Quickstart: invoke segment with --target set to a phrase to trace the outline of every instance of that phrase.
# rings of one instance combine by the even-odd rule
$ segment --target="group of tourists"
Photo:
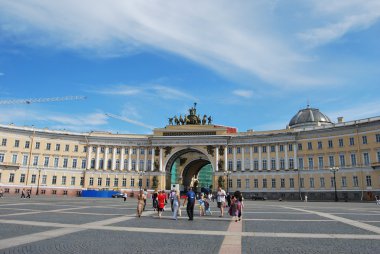
[[[181,209],[180,194],[178,190],[174,189],[169,192],[167,195],[164,190],[156,191],[152,194],[152,202],[154,211],[157,211],[159,219],[161,217],[166,205],[170,202],[171,211],[173,220],[177,220],[178,216],[181,216]],[[224,217],[224,210],[228,208],[228,214],[233,217],[236,222],[241,221],[242,209],[244,207],[242,194],[239,190],[229,196],[229,201],[226,205],[227,196],[226,192],[219,186],[216,194],[217,206],[220,210],[220,217]],[[186,207],[186,211],[188,216],[188,220],[191,221],[194,219],[194,213],[195,203],[198,202],[199,212],[199,216],[212,215],[210,204],[212,200],[215,196],[208,194],[201,193],[197,196],[193,189],[189,188],[184,199],[182,206]],[[137,209],[137,216],[140,218],[146,205],[147,193],[141,190],[137,197],[138,202]]]
[[[21,198],[29,198],[30,200],[31,196],[31,190],[30,189],[26,190],[25,189],[24,187],[21,192]]]

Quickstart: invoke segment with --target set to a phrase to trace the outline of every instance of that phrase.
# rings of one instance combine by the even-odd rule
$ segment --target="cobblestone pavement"
[[[0,253],[146,253],[265,253],[380,253],[380,207],[372,203],[313,202],[305,203],[297,202],[245,201],[242,222],[232,221],[230,217],[220,218],[215,203],[211,204],[213,215],[199,217],[197,208],[194,221],[187,221],[185,209],[182,207],[182,216],[176,221],[171,219],[171,211],[166,211],[160,219],[152,209],[150,200],[142,218],[135,218],[136,202],[133,198],[124,203],[122,199],[104,199],[45,197],[35,197],[31,199],[21,199],[14,197],[0,198]]]

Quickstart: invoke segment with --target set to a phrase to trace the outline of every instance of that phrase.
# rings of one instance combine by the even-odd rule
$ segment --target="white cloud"
[[[108,113],[107,115],[113,118],[130,123],[134,125],[140,126],[151,130],[155,128],[156,127],[143,123],[143,122],[132,119],[125,116],[120,116]]]
[[[112,95],[125,95],[129,96],[132,95],[136,95],[142,92],[144,90],[142,89],[137,87],[133,87],[125,85],[119,85],[121,86],[106,87],[106,88],[94,90],[88,92],[94,92],[99,94]]]
[[[151,88],[156,92],[157,95],[165,99],[183,99],[198,100],[187,92],[183,92],[177,89],[160,85],[156,85]]]
[[[249,90],[235,90],[234,89],[233,94],[244,98],[251,98],[253,95],[253,91]]]
[[[343,116],[345,121],[357,120],[366,118],[371,117],[380,116],[380,101],[370,101],[372,102],[362,103],[359,105],[350,105],[352,106],[338,111],[335,111],[327,112],[327,114],[331,119],[331,120],[335,122],[337,121],[337,117]]]
[[[1,72],[0,71],[0,76],[3,76],[5,74]]]

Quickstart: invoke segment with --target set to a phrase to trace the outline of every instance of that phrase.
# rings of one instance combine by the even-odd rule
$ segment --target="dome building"
[[[299,110],[297,114],[293,116],[289,123],[289,128],[295,128],[312,127],[317,126],[332,125],[332,122],[328,116],[319,111],[319,109],[315,108],[310,108],[308,104],[307,108]]]

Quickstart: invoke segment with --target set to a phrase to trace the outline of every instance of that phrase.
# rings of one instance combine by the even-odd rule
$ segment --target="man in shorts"
[[[221,215],[218,217],[223,217],[224,213],[224,209],[225,203],[226,193],[221,187],[221,186],[218,187],[217,198],[217,204],[218,208],[220,208]]]

